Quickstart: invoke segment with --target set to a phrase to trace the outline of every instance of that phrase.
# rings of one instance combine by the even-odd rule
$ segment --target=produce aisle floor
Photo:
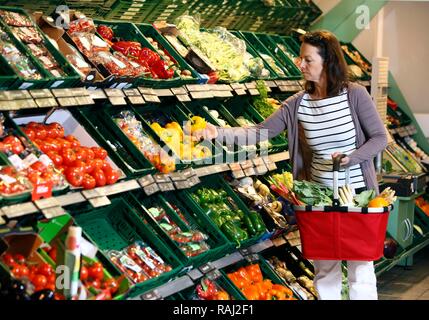
[[[429,300],[429,247],[427,246],[414,255],[414,264],[410,267],[406,267],[396,266],[390,270],[381,274],[378,280],[378,286],[379,300]]]

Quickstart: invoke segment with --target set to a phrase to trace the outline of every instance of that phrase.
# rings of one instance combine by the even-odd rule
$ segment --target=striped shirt
[[[307,142],[313,154],[313,160],[311,166],[311,176],[313,181],[329,187],[333,186],[333,172],[332,174],[333,163],[331,153],[338,152],[348,155],[356,149],[356,130],[351,116],[346,89],[342,93],[337,96],[323,99],[311,99],[307,92],[304,96],[298,110],[298,119],[303,128]],[[354,189],[365,187],[364,181],[360,165],[351,166],[349,176],[351,185]],[[345,185],[345,169],[339,170],[339,185]]]

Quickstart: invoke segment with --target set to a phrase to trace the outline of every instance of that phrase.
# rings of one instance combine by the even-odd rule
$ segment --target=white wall
[[[413,112],[427,138],[429,136],[429,99],[426,95],[429,91],[427,78],[429,75],[429,1],[407,1],[392,0],[384,6],[383,51],[383,55],[389,56],[390,60],[389,68],[410,108]],[[377,24],[377,16],[371,20],[369,29],[361,32],[352,43],[371,61],[375,50],[375,32]],[[341,0],[319,0],[314,2],[325,12],[333,8]]]

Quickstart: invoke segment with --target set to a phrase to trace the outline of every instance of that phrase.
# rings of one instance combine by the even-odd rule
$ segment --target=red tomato
[[[117,170],[112,170],[112,171],[105,173],[106,179],[106,183],[109,184],[113,184],[117,182],[120,176],[119,171]]]
[[[24,128],[23,131],[30,140],[34,140],[36,136],[34,130],[30,128]]]
[[[45,276],[49,278],[53,273],[54,275],[54,271],[51,265],[47,263],[41,263],[38,269],[38,273]]]
[[[46,170],[46,166],[40,161],[38,161],[34,163],[30,166],[32,170],[40,172],[42,172]]]
[[[80,280],[83,281],[87,280],[88,276],[88,268],[85,266],[81,266],[80,273]]]
[[[92,189],[96,187],[96,179],[90,175],[89,174],[85,174],[83,180],[82,185],[84,189]]]
[[[106,173],[108,173],[112,171],[113,170],[110,164],[105,160],[103,161],[102,170]]]
[[[21,265],[21,267],[20,274],[21,278],[25,278],[23,277],[29,278],[30,274],[29,268],[25,265]]]
[[[65,136],[65,139],[71,143],[71,147],[74,148],[79,147],[80,145],[80,143],[77,138],[72,135],[67,135],[69,136]]]
[[[5,253],[2,257],[2,259],[7,266],[10,267],[14,266],[16,263],[16,262],[12,255],[8,253]]]
[[[21,142],[17,143],[12,144],[11,149],[11,151],[15,154],[19,154],[25,150],[25,149]]]
[[[95,158],[104,160],[107,156],[107,151],[104,149],[100,147],[92,147],[90,148],[94,151],[95,157]]]
[[[81,147],[75,149],[76,157],[77,160],[86,161],[87,157],[87,153],[85,149]]]
[[[63,138],[57,138],[59,139],[55,139],[57,140],[59,145],[60,145],[61,149],[71,148],[71,143],[67,140]]]
[[[95,178],[96,182],[96,184],[98,187],[106,185],[106,178],[104,172],[101,170],[94,170],[91,175]]]
[[[46,276],[40,274],[36,274],[34,277],[32,282],[36,288],[36,290],[37,291],[42,290],[40,289],[44,289],[48,282]],[[39,288],[41,288],[38,290],[37,289]]]
[[[76,167],[81,168],[81,169],[85,174],[86,170],[86,163],[84,161],[80,160],[78,160],[78,159],[74,161],[71,165],[72,167]]]
[[[20,140],[16,137],[12,135],[9,135],[5,137],[2,142],[7,145],[11,145],[10,146],[17,143],[20,143]]]
[[[35,129],[35,137],[38,139],[44,140],[47,136],[47,132],[45,128],[41,127],[39,127]]]
[[[95,158],[95,154],[93,150],[90,148],[86,148],[87,156],[87,160],[93,160]]]
[[[40,124],[36,122],[32,121],[28,123],[27,126],[29,128],[36,128],[40,126]]]
[[[63,161],[63,160],[62,156],[58,154],[58,153],[54,151],[51,151],[47,153],[48,156],[52,161],[54,163],[55,167],[62,165]]]
[[[76,155],[73,149],[69,148],[65,148],[67,149],[62,149],[61,154],[63,158],[63,161],[64,165],[70,166],[76,159],[77,161]]]
[[[66,169],[65,173],[67,181],[73,186],[78,187],[79,187],[82,185],[84,174],[82,168],[78,167],[70,167]]]
[[[21,277],[21,271],[23,266],[24,268],[24,266],[17,264],[15,264],[12,268],[11,273],[12,271],[13,276],[18,279],[22,278]]]
[[[98,289],[100,289],[101,285],[101,284],[100,280],[95,279],[95,280],[88,282],[87,283],[88,286]]]
[[[54,273],[50,274],[48,278],[48,283],[50,284],[54,284],[55,286],[56,279],[56,275],[57,274]]]
[[[22,265],[23,264],[25,263],[25,257],[21,254],[15,254],[14,257],[15,262]]]
[[[54,262],[56,262],[57,247],[56,249],[56,247],[52,247],[49,251],[49,255]]]
[[[117,282],[114,278],[110,278],[103,282],[103,288],[111,290],[110,291],[111,295],[114,295],[117,291],[119,287],[118,283]]]
[[[54,123],[50,123],[47,127],[53,129],[57,131],[57,136],[59,137],[63,137],[64,135],[64,129],[59,123],[55,122]]]
[[[103,168],[104,161],[100,159],[96,159],[92,160],[92,162],[94,167],[94,171],[98,170],[102,170],[102,166]]]
[[[35,171],[28,173],[27,177],[31,183],[36,184],[40,181],[41,178],[40,173],[41,172]]]
[[[102,280],[104,276],[103,271],[103,267],[96,263],[90,267],[88,271],[88,276],[94,280],[98,280],[100,281]]]

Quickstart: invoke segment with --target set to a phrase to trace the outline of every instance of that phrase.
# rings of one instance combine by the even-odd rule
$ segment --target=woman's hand
[[[347,156],[346,156],[341,159],[340,164],[341,166],[345,166],[350,162],[350,158]],[[333,159],[342,154],[343,153],[337,152],[335,152],[331,154],[332,158]]]
[[[217,138],[218,134],[218,131],[216,127],[212,124],[208,122],[206,122],[206,126],[204,129],[196,130],[191,132],[192,138],[197,141],[202,140],[200,139],[211,140]],[[189,134],[191,133],[187,132],[186,128],[185,130],[185,134]]]

